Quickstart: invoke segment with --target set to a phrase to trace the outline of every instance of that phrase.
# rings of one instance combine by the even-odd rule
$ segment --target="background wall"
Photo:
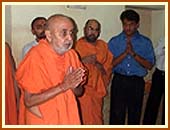
[[[121,13],[124,9],[130,8],[134,9],[140,14],[141,18],[140,26],[139,30],[144,34],[149,37],[150,37],[153,42],[153,43],[155,47],[156,42],[164,33],[165,14],[164,10],[158,10],[139,8],[133,8],[133,6],[119,5],[82,5],[81,9],[67,8],[67,5],[6,5],[5,8],[5,38],[11,45],[16,63],[18,65],[21,60],[21,55],[22,47],[26,44],[34,39],[33,35],[32,35],[30,26],[31,22],[35,17],[39,16],[43,16],[47,18],[51,15],[57,13],[61,13],[73,17],[76,22],[78,26],[79,31],[78,34],[78,38],[82,36],[83,35],[83,31],[82,30],[87,19],[92,18],[99,20],[102,26],[102,30],[100,38],[101,38],[107,42],[108,42],[111,37],[121,32],[121,23],[119,19],[119,17]]]
[[[151,15],[152,19],[151,28],[153,29],[150,31],[154,33],[151,33],[152,40],[154,44],[154,47],[157,46],[157,42],[161,36],[162,37],[165,36],[165,10],[158,10],[156,11],[152,11],[152,17]]]
[[[98,19],[101,23],[102,27],[102,32],[100,37],[106,41],[107,42],[111,37],[111,36],[116,34],[120,32],[121,30],[121,25],[119,20],[119,16],[120,14],[124,9],[124,5],[86,5],[86,9],[72,9],[66,8],[66,5],[12,5],[11,4],[10,9],[6,10],[6,17],[10,16],[11,26],[7,26],[7,28],[12,28],[10,29],[6,29],[7,33],[11,35],[11,37],[5,37],[8,39],[12,39],[7,41],[11,41],[14,57],[17,64],[20,62],[21,52],[23,46],[34,39],[33,35],[32,35],[30,26],[31,22],[35,17],[40,16],[48,17],[53,14],[57,13],[61,13],[70,16],[75,19],[79,29],[78,36],[78,38],[83,35],[83,31],[82,30],[87,19],[92,18]],[[7,20],[5,25],[9,24]]]
[[[5,40],[8,41],[12,48],[14,57],[17,65],[18,65],[21,60],[21,53],[23,46],[34,39],[34,38],[31,32],[31,28],[30,26],[31,22],[35,17],[39,16],[43,16],[47,18],[51,15],[57,13],[61,13],[73,17],[76,22],[78,26],[79,31],[78,34],[78,38],[79,38],[83,35],[83,31],[82,30],[87,19],[92,18],[99,20],[102,26],[102,31],[100,37],[101,38],[107,42],[108,42],[111,37],[121,32],[121,23],[119,19],[119,17],[121,13],[124,9],[133,9],[137,11],[140,15],[141,19],[140,24],[140,29],[139,27],[140,32],[149,37],[153,42],[153,46],[155,47],[159,38],[164,35],[165,27],[165,14],[164,9],[159,9],[160,6],[155,6],[155,8],[153,9],[142,7],[137,7],[137,5],[133,6],[119,5],[83,5],[76,9],[74,8],[67,8],[67,5],[6,5],[5,8]]]
[[[83,34],[82,30],[87,19],[92,18],[99,20],[102,26],[102,31],[100,37],[107,42],[108,42],[111,37],[121,32],[122,31],[121,24],[119,17],[122,11],[126,9],[134,9],[139,13],[141,18],[140,23],[139,31],[143,34],[149,37],[152,40],[154,48],[156,46],[159,38],[165,34],[165,15],[164,6],[153,5],[149,6],[131,5],[89,5],[82,6],[82,9],[77,9],[67,8],[67,5],[5,5],[5,40],[9,42],[12,48],[12,50],[17,66],[21,60],[21,55],[22,47],[26,44],[34,39],[33,35],[32,35],[30,26],[31,22],[35,17],[39,16],[43,16],[47,18],[51,15],[57,13],[61,13],[72,17],[76,21],[79,30],[78,35],[79,39]],[[109,91],[108,94],[105,98],[103,108],[104,118],[104,123],[108,125],[109,116],[110,98]],[[150,79],[151,72],[144,78],[146,79]],[[107,90],[110,91],[110,85]]]
[[[163,9],[159,9],[160,6],[156,5],[151,7],[155,7],[154,9],[148,8],[150,9],[144,7],[148,7],[146,6],[136,8],[137,5],[133,6],[119,5],[83,5],[79,7],[82,9],[67,8],[67,5],[6,5],[5,8],[5,40],[11,45],[16,63],[18,65],[21,60],[21,53],[23,46],[34,39],[33,35],[32,35],[30,26],[31,22],[35,17],[39,16],[43,16],[47,18],[51,15],[57,13],[61,13],[73,17],[76,22],[78,26],[79,31],[78,34],[78,38],[79,38],[83,35],[83,31],[82,30],[87,19],[92,18],[99,20],[102,26],[102,30],[100,38],[101,38],[107,42],[108,42],[111,37],[121,32],[121,23],[119,19],[119,17],[122,11],[129,8],[136,10],[140,15],[141,16],[140,27],[139,29],[141,33],[142,33],[149,37],[153,42],[154,47],[156,46],[157,42],[157,41],[164,33],[165,13]]]
[[[12,38],[11,33],[12,35],[11,31],[12,27],[10,26],[12,26],[11,21],[11,17],[12,19],[11,14],[11,6],[7,6],[9,5],[5,6],[5,38],[6,42],[8,42],[11,46],[12,40],[11,42]]]

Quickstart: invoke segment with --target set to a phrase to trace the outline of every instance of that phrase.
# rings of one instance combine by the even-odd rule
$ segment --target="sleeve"
[[[28,91],[28,92],[33,93],[38,93],[42,91],[42,89],[44,89],[47,84],[48,86],[47,78],[43,72],[43,66],[42,62],[39,57],[38,54],[34,53],[29,53],[24,59],[19,66],[16,73],[16,79],[20,87],[21,88]]]
[[[148,48],[147,46],[148,49],[145,48],[146,51],[147,49],[147,53],[145,53],[145,55],[151,64],[152,63],[154,66],[155,62],[155,55],[154,51],[151,40],[149,40],[148,43]]]
[[[106,50],[107,52],[106,60],[104,64],[104,66],[106,73],[106,77],[104,78],[106,86],[107,84],[108,86],[112,73],[112,66],[113,60],[113,56],[109,49],[108,50],[108,45]]]
[[[158,44],[154,51],[155,51],[156,58],[157,57],[164,55],[165,55],[165,42],[163,38],[161,38],[158,42]]]
[[[26,52],[25,47],[23,47],[22,52],[21,60],[22,59],[23,59],[26,53],[24,52]]]
[[[23,59],[25,55],[26,55],[29,50],[30,49],[28,45],[30,44],[27,44],[23,47],[22,52],[22,57],[21,58]]]
[[[145,39],[141,40],[142,41],[140,42],[144,44],[140,44],[137,48],[137,45],[136,48],[137,54],[138,54],[142,57],[148,61],[153,65],[155,64],[155,55],[154,50],[152,45],[152,41],[148,38],[143,38]]]
[[[113,55],[114,53],[114,48],[113,47],[114,39],[113,38],[109,40],[108,44],[108,48]]]

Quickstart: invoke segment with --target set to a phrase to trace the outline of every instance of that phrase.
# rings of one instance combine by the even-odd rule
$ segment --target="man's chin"
[[[87,39],[88,42],[92,43],[96,42],[96,39]]]

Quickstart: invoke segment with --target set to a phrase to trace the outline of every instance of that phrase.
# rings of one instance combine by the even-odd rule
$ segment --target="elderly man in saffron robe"
[[[75,51],[70,47],[72,47],[75,34],[74,35],[75,25],[72,18],[61,14],[55,14],[48,18],[45,32],[46,36],[46,39],[40,40],[38,45],[32,48],[27,54],[24,58],[19,67],[17,71],[16,78],[22,90],[21,100],[20,115],[20,124],[50,125],[76,125],[80,124],[80,121],[77,104],[76,97],[82,95],[83,91],[83,87],[82,86],[86,79],[86,72],[77,55]]]

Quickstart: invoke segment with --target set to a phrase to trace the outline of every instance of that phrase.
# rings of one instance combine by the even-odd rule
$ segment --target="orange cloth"
[[[102,103],[103,98],[106,94],[106,88],[109,83],[111,77],[112,61],[112,55],[108,49],[107,45],[108,44],[101,40],[97,40],[96,43],[96,45],[93,45],[89,43],[88,44],[84,38],[82,38],[78,40],[75,47],[77,51],[81,57],[82,58],[89,55],[96,54],[97,58],[97,61],[101,63],[104,67],[106,71],[106,75],[102,75],[100,71],[97,67],[91,64],[85,64],[89,71],[88,82],[85,86],[85,92],[83,96],[79,98],[79,100],[81,108],[83,123],[83,124],[88,125],[92,124],[94,125],[101,124],[103,123],[102,108],[103,104]]]
[[[12,63],[15,61],[11,58],[13,58],[9,47],[6,43],[5,45],[5,124],[8,125],[16,125],[17,123],[17,113],[16,102],[16,98],[14,86],[15,65],[14,64],[16,63]]]
[[[74,93],[70,90],[65,91],[67,92],[62,93],[51,99],[39,105],[38,106],[42,114],[43,118],[39,118],[34,115],[28,111],[24,105],[24,101],[23,98],[24,94],[23,91],[24,89],[28,91],[30,93],[39,93],[50,88],[59,84],[62,82],[69,66],[71,66],[75,68],[82,66],[81,62],[79,60],[77,55],[74,50],[71,49],[62,56],[57,55],[46,40],[41,40],[38,45],[32,48],[26,56],[19,66],[16,74],[16,78],[22,90],[20,106],[20,111],[19,120],[20,124],[36,124],[38,125],[42,124],[63,125],[71,125],[80,124],[80,121],[78,111],[77,104]]]

